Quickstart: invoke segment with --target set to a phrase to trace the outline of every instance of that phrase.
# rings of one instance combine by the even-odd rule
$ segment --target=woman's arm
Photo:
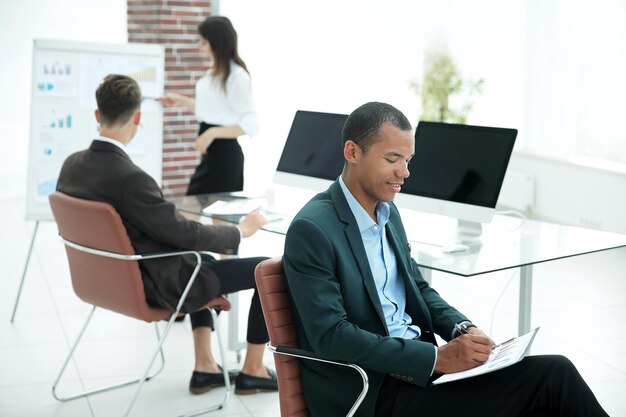
[[[200,135],[196,141],[196,149],[200,152],[204,154],[210,145],[216,138],[225,139],[236,139],[240,136],[247,134],[239,125],[230,125],[228,126],[220,126],[212,127],[208,129]]]
[[[164,106],[169,107],[175,106],[182,107],[195,114],[195,99],[191,97],[176,93],[167,93],[158,99]]]

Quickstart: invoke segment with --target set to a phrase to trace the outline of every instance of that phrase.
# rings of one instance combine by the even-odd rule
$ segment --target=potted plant
[[[410,82],[410,87],[421,99],[421,113],[420,120],[429,121],[465,124],[468,116],[473,106],[475,96],[481,93],[484,83],[484,79],[472,80],[462,78],[457,66],[446,47],[431,47],[425,53],[423,77],[421,81],[414,80]]]

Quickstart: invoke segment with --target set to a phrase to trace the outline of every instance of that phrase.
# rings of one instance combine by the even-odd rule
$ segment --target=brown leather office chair
[[[297,334],[290,307],[288,288],[282,266],[282,258],[273,258],[262,262],[255,268],[255,279],[270,339],[268,349],[274,353],[274,357],[278,381],[281,417],[308,417],[308,410],[303,391],[300,378],[300,363],[298,358],[309,359],[353,368],[360,374],[363,380],[363,389],[347,415],[349,417],[353,416],[364,399],[368,389],[368,377],[364,370],[355,364],[322,359],[313,352],[297,349]]]
[[[76,198],[60,192],[54,192],[49,197],[50,205],[66,250],[74,292],[79,298],[93,306],[88,317],[70,351],[60,372],[53,385],[53,396],[60,401],[66,401],[128,385],[139,383],[125,412],[124,417],[129,414],[136,401],[144,382],[156,376],[164,367],[163,343],[199,271],[201,263],[200,253],[195,251],[182,251],[145,255],[139,255],[135,253],[120,216],[110,204]],[[157,335],[158,343],[142,376],[122,383],[82,392],[68,396],[58,396],[57,387],[68,364],[97,307],[116,312],[146,322],[154,322]],[[139,264],[139,260],[183,255],[191,255],[196,257],[197,265],[179,301],[175,312],[150,307],[146,302]],[[194,411],[193,416],[222,408],[230,396],[230,382],[227,368],[223,366],[226,391],[222,402],[206,409]],[[217,297],[207,305],[215,316],[214,309],[226,310],[230,309],[230,303],[222,297]],[[161,320],[169,320],[161,337],[157,323]],[[161,365],[152,375],[150,371],[159,354],[161,359]],[[225,358],[222,340],[216,326],[221,357]]]

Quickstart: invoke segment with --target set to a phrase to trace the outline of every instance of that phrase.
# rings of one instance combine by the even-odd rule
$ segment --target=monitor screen
[[[493,215],[517,133],[517,129],[512,129],[429,122],[420,122],[415,132],[415,154],[409,167],[410,175],[405,181],[400,194],[424,198],[420,200],[399,198],[399,206],[407,206],[414,209],[448,215],[469,221],[488,222]]]
[[[275,183],[300,187],[320,191],[324,189],[339,176],[342,171],[344,164],[342,140],[342,130],[348,115],[297,110],[279,161],[274,178]]]

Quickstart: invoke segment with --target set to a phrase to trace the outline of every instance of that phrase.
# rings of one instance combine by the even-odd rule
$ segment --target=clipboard
[[[432,384],[439,384],[468,378],[496,371],[505,368],[521,361],[524,357],[528,355],[530,348],[539,329],[538,327],[528,333],[521,336],[515,337],[497,345],[494,348],[488,360],[483,364],[477,367],[464,371],[442,375],[441,377],[432,382]]]

